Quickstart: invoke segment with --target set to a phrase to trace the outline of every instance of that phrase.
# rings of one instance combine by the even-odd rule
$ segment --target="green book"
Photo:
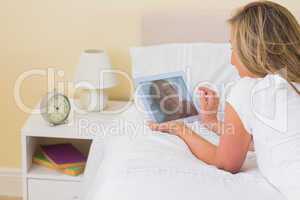
[[[69,167],[64,169],[60,169],[58,168],[49,161],[43,153],[39,152],[33,156],[33,163],[52,169],[60,171],[65,174],[69,175],[74,176],[80,175],[84,170],[84,167]]]

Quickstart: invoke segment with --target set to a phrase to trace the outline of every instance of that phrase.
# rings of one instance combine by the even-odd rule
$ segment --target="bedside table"
[[[97,140],[97,145],[94,146],[95,140],[98,136],[105,136],[105,129],[96,129],[96,131],[92,131],[84,125],[82,129],[80,123],[93,122],[93,120],[97,120],[97,125],[106,126],[112,121],[116,120],[120,117],[122,112],[116,112],[116,110],[126,110],[130,104],[130,102],[120,101],[110,101],[107,108],[104,112],[81,114],[71,114],[69,118],[70,123],[52,127],[47,124],[42,118],[40,114],[31,114],[21,130],[22,150],[22,172],[23,194],[23,200],[71,200],[80,199],[83,191],[83,181],[86,175],[86,171],[90,168],[99,166],[103,154],[104,142],[105,138],[103,137]],[[44,144],[49,144],[64,143],[66,142],[71,143],[88,157],[86,167],[84,173],[78,176],[71,176],[63,174],[57,171],[40,166],[32,163],[33,156],[39,145]],[[90,154],[95,151],[96,146],[97,146],[97,159],[91,158]],[[101,145],[103,148],[99,150],[99,140]],[[94,163],[96,159],[98,163]]]

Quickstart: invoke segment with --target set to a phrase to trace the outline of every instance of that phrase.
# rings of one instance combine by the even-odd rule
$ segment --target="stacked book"
[[[60,171],[65,174],[73,176],[77,176],[83,172],[86,164],[86,157],[77,149],[71,144],[69,143],[63,143],[65,144],[43,145],[41,146],[39,151],[34,155],[33,159],[33,163],[47,167],[51,169]]]

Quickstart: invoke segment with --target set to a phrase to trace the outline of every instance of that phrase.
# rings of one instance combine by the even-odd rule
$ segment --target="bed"
[[[86,181],[86,187],[84,196],[86,200],[115,199],[132,200],[151,199],[177,200],[181,199],[238,200],[265,200],[269,199],[276,200],[282,200],[286,199],[270,184],[266,181],[257,168],[255,153],[249,152],[241,172],[234,175],[205,164],[194,157],[188,148],[181,140],[174,136],[165,134],[154,133],[145,126],[146,118],[139,113],[137,102],[121,114],[123,119],[127,121],[131,128],[119,127],[120,136],[106,138],[105,151],[101,164],[95,164],[93,170],[89,170],[89,175]],[[133,71],[132,77],[182,70],[189,71],[190,77],[189,87],[192,91],[199,84],[199,80],[203,83],[209,82],[219,86],[234,81],[237,77],[235,70],[230,64],[230,49],[227,38],[224,15],[215,16],[208,27],[207,22],[211,19],[207,16],[178,15],[174,16],[161,13],[154,13],[145,15],[143,22],[143,44],[151,46],[131,48]],[[219,137],[202,127],[200,122],[194,122],[189,125],[194,131],[217,145]],[[197,22],[202,23],[202,27],[206,27],[205,31],[198,30],[192,25]],[[226,90],[222,90],[221,96],[223,103],[226,96]],[[177,32],[173,38],[170,32]],[[173,44],[162,44],[169,41]],[[209,32],[209,26],[213,28]],[[97,160],[97,154],[94,159]]]

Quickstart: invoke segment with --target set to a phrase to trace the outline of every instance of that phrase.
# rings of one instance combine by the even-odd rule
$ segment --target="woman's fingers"
[[[205,94],[211,96],[212,95],[216,95],[216,92],[213,90],[209,88],[205,87],[200,87],[199,86],[198,91],[202,91],[202,92],[207,93]]]
[[[148,125],[151,130],[157,131],[161,131],[165,130],[166,126],[165,128],[166,124],[165,123],[161,123],[161,124],[153,122],[148,122]]]
[[[204,87],[200,87],[198,88],[200,99],[200,105],[201,113],[204,114],[209,114],[214,113],[217,109],[219,103],[219,99],[216,92],[208,88]]]
[[[217,98],[217,93],[214,91],[208,88],[203,87],[199,87],[198,91],[199,91],[200,98],[202,98],[204,100],[209,101],[211,99]]]
[[[158,128],[158,124],[154,122],[148,122],[148,124],[149,128],[153,130],[157,130]]]
[[[154,131],[158,131],[162,132],[171,133],[175,131],[183,125],[182,122],[170,121],[169,122],[161,123],[149,122],[148,125],[150,129]]]
[[[200,102],[202,105],[205,104],[213,104],[213,102],[214,102],[217,97],[218,99],[216,92],[208,88],[203,87],[199,87],[198,92],[199,90]]]
[[[200,98],[199,96],[200,100],[200,105],[204,106],[207,102],[207,98],[204,91],[200,91],[199,94]]]

